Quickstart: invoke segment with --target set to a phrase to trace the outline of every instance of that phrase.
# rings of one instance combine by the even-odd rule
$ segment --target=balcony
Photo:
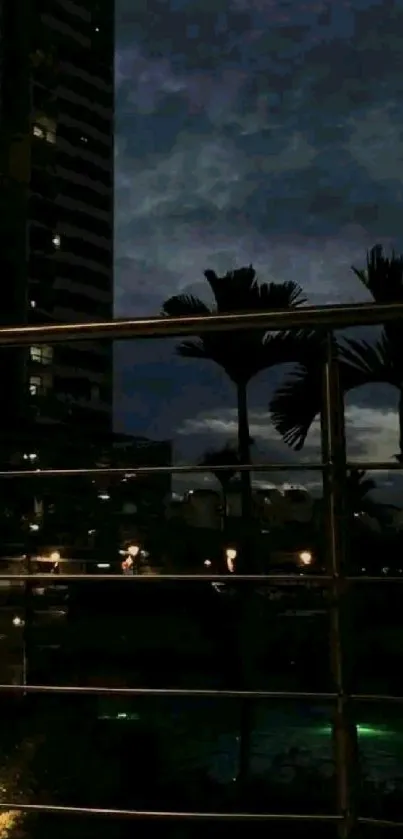
[[[78,817],[86,821],[85,836],[99,835],[100,825],[107,821],[111,831],[107,836],[123,835],[125,825],[143,835],[153,826],[164,836],[199,836],[207,828],[219,837],[232,835],[237,825],[259,836],[271,829],[283,837],[300,836],[308,830],[311,837],[383,836],[402,825],[401,809],[386,818],[368,813],[359,788],[359,749],[370,729],[356,717],[363,705],[390,720],[403,697],[356,690],[352,675],[360,660],[351,661],[352,590],[365,602],[372,587],[390,593],[390,601],[400,597],[403,574],[357,572],[347,561],[345,489],[347,472],[364,466],[346,459],[339,364],[334,351],[333,330],[403,320],[403,304],[308,307],[269,313],[143,319],[90,323],[0,328],[1,346],[48,346],[58,343],[184,336],[257,329],[274,331],[320,329],[324,335],[321,463],[297,461],[287,465],[292,472],[314,472],[323,476],[323,526],[325,537],[323,565],[310,574],[311,551],[301,550],[299,572],[262,567],[248,520],[235,535],[236,545],[227,546],[227,568],[218,567],[210,558],[191,573],[137,566],[139,546],[125,545],[125,574],[120,563],[96,562],[83,574],[84,559],[77,568],[65,565],[57,545],[45,558],[39,552],[34,521],[28,522],[26,548],[15,548],[20,560],[17,574],[10,560],[0,579],[1,586],[19,585],[21,601],[12,624],[21,634],[24,671],[0,687],[0,696],[15,699],[16,717],[34,713],[35,703],[45,696],[51,701],[40,723],[51,732],[55,700],[66,698],[66,730],[82,732],[82,740],[74,761],[84,763],[89,776],[97,771],[84,749],[84,716],[91,702],[98,710],[92,736],[107,749],[132,743],[131,757],[122,761],[120,778],[116,783],[122,807],[102,802],[100,795],[86,799],[84,789],[74,790],[75,803],[45,799],[44,793],[15,796],[11,781],[5,780],[0,810],[8,819],[47,815],[52,826],[76,825]],[[251,661],[260,644],[257,596],[277,594],[284,588],[306,591],[307,601],[322,599],[322,608],[307,609],[329,615],[330,637],[329,677],[326,690],[275,688],[267,674],[257,687]],[[292,812],[288,805],[280,812],[280,784],[270,798],[261,778],[251,788],[251,755],[257,753],[256,734],[262,739],[259,713],[263,703],[273,705],[271,750],[275,748],[275,729],[285,724],[288,705],[332,708],[329,724],[318,723],[317,715],[311,725],[334,747],[335,797],[320,803],[319,791],[306,788],[318,805],[315,813],[299,795],[299,810]],[[155,702],[165,700],[167,718],[175,717],[177,701],[198,708],[207,703],[211,722],[209,737],[203,738],[206,753],[212,741],[223,742],[222,716],[239,728],[232,757],[232,789],[220,800],[212,781],[197,781],[190,792],[171,791],[157,808],[153,807],[153,754],[146,725],[135,738],[132,730],[141,718],[150,720]],[[70,597],[74,589],[75,628],[65,648],[65,664],[89,646],[85,622],[76,615],[91,614],[92,634],[98,645],[91,655],[102,662],[110,641],[106,615],[114,610],[120,639],[120,659],[141,673],[148,669],[148,686],[125,684],[110,670],[109,683],[95,684],[80,670],[80,684],[61,684],[55,659],[53,685],[32,680],[33,637],[39,638],[41,631],[34,619],[35,601],[45,602],[57,588]],[[211,648],[221,649],[221,668],[230,667],[229,658],[238,655],[239,675],[237,686],[224,686],[223,674],[215,675],[210,686],[156,686],[153,665],[166,635],[174,647],[182,649],[185,670],[194,655],[204,655],[205,643],[194,624],[191,633],[183,609],[184,598],[198,604],[200,620],[211,627]],[[105,506],[112,498],[104,488],[108,482],[133,482],[167,474],[208,473],[212,466],[109,466],[87,469],[77,466],[31,468],[29,458],[25,469],[2,470],[0,479],[11,486],[18,481],[36,486],[64,481],[93,481]],[[237,474],[284,471],[283,463],[233,463]],[[278,777],[296,770],[301,752],[294,745],[276,769]],[[137,615],[137,637],[127,638],[122,617],[125,602]],[[401,463],[365,463],[373,471],[402,469]],[[218,600],[232,617],[231,632],[223,639],[223,615]],[[182,748],[197,735],[185,725],[178,734]],[[169,601],[177,610],[178,622],[174,625],[164,618]],[[26,749],[42,749],[40,725]],[[55,629],[55,647],[62,645],[63,630]],[[225,709],[218,725],[215,715],[218,702]],[[152,626],[158,619],[161,631],[158,643]],[[215,467],[217,474],[232,467],[228,464]],[[43,568],[46,561],[51,563],[52,578]],[[166,665],[166,678],[172,684],[172,670]],[[174,747],[168,735],[164,742],[168,751]],[[206,810],[190,802],[208,801]],[[216,773],[224,771],[216,755]],[[144,802],[135,808],[126,802]]]

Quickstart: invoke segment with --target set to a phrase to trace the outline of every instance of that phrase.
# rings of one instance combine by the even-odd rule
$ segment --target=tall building
[[[114,4],[111,0],[0,0],[0,249],[1,285],[0,324],[62,323],[111,318],[113,313]],[[90,428],[108,432],[112,424],[112,345],[94,342],[33,346],[21,350],[0,348],[0,364],[3,394],[0,426],[14,426],[17,420],[34,417],[35,423],[66,422],[73,415]]]

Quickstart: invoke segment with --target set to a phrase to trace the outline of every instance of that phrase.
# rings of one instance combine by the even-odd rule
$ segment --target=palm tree
[[[237,448],[228,443],[223,448],[207,450],[200,461],[200,465],[210,467],[210,471],[221,485],[222,497],[222,506],[223,512],[222,516],[223,530],[225,530],[227,515],[228,501],[227,496],[230,483],[237,474],[237,470],[231,467],[238,462],[238,452]],[[216,466],[229,467],[225,469],[216,470]]]
[[[346,484],[347,508],[350,515],[357,513],[364,512],[372,516],[376,510],[377,504],[369,496],[370,493],[377,489],[376,482],[370,478],[365,470],[353,469],[347,474]]]
[[[175,350],[182,357],[212,361],[226,373],[236,388],[238,415],[238,462],[243,465],[249,465],[251,440],[249,427],[247,391],[250,380],[263,370],[285,363],[294,362],[298,357],[299,335],[290,333],[271,333],[263,329],[234,331],[230,335],[226,332],[205,333],[193,339],[181,342]],[[259,283],[254,268],[250,266],[231,271],[219,278],[213,270],[207,270],[204,275],[212,292],[213,302],[209,305],[199,298],[185,294],[173,296],[163,304],[162,313],[167,316],[189,316],[281,310],[302,305],[306,300],[299,285],[293,282],[275,283]],[[242,783],[248,778],[251,748],[252,714],[250,702],[242,702],[240,729],[240,765],[238,780]],[[241,471],[242,518],[246,531],[241,547],[241,565],[243,569],[251,557],[249,531],[252,515],[252,495],[251,476],[249,471]],[[242,623],[244,636],[249,636],[248,598],[244,598]],[[253,642],[253,638],[248,638],[248,644]]]
[[[371,341],[342,337],[335,340],[339,364],[341,386],[344,393],[366,384],[383,383],[391,385],[398,391],[399,439],[399,453],[396,457],[403,461],[403,332],[401,324],[389,323],[382,327],[380,335]],[[269,408],[273,424],[288,444],[298,450],[302,449],[308,432],[315,418],[321,411],[322,376],[321,372],[324,348],[323,336],[307,334],[300,345],[300,362],[298,366],[278,389],[271,400]],[[351,268],[376,303],[403,302],[403,256],[398,256],[393,252],[390,258],[384,256],[382,246],[377,245],[368,252],[366,269]]]
[[[298,356],[299,336],[291,333],[270,333],[262,329],[217,333],[206,333],[194,339],[181,342],[175,350],[182,357],[212,361],[223,369],[235,386],[237,395],[238,421],[238,456],[240,464],[249,466],[251,441],[249,429],[247,391],[250,380],[263,370],[282,364],[295,361]],[[205,276],[213,296],[213,301],[210,305],[196,297],[184,294],[173,296],[163,304],[162,313],[167,316],[190,316],[279,310],[299,306],[306,302],[301,287],[295,282],[273,283],[259,283],[254,268],[250,266],[229,272],[219,278],[213,270],[205,270]],[[251,521],[252,507],[251,474],[244,470],[241,474],[242,504],[242,517],[246,524]]]
[[[373,479],[368,477],[368,473],[364,470],[356,469],[352,469],[347,473],[345,485],[345,500],[346,514],[349,520],[359,513],[364,513],[376,519],[383,506],[370,497],[370,494],[377,489],[377,484]],[[323,497],[317,502],[318,519],[322,533],[324,528],[324,520]]]

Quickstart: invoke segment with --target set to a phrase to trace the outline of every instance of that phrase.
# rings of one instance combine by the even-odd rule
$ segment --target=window
[[[111,301],[103,301],[96,300],[84,294],[74,293],[67,289],[57,289],[55,300],[57,306],[74,311],[78,314],[81,313],[101,318],[107,319],[111,317],[111,310],[112,308]]]
[[[77,101],[78,97],[74,97],[73,101],[63,97],[63,115],[83,123],[83,127],[88,126],[90,130],[94,129],[102,135],[101,141],[106,148],[111,147],[112,134],[113,130],[113,112],[112,108],[108,109],[106,114],[101,114],[91,108],[92,102],[96,101],[96,93],[88,102],[84,96],[82,96],[82,101]],[[80,136],[84,133],[86,137],[86,130],[80,129]]]
[[[39,138],[44,139],[45,137],[45,133],[44,129],[37,125],[34,125],[33,130],[33,132],[34,136]]]
[[[31,223],[29,227],[29,246],[31,254],[52,256],[55,251],[59,249],[60,245],[59,237],[57,236],[50,230],[36,222],[35,218],[31,217]]]
[[[74,147],[73,154],[63,151],[63,148],[58,149],[57,162],[63,169],[71,170],[75,173],[99,182],[112,189],[112,156],[110,150],[105,146],[101,147],[92,137],[88,137],[88,142],[85,146],[85,150],[96,156],[90,160],[85,157],[80,157],[77,153],[77,147],[84,151],[84,145],[80,139],[80,135],[74,130],[65,129],[62,125],[59,134],[62,139],[66,141],[69,145]]]
[[[49,201],[41,196],[33,194],[29,198],[28,211],[31,220],[36,223],[42,224],[51,229],[54,227],[57,209],[53,201]]]
[[[43,364],[47,365],[52,363],[53,359],[53,347],[44,345],[38,346],[30,346],[30,357],[32,361]]]
[[[90,242],[84,240],[71,235],[65,235],[65,250],[77,257],[81,257],[87,260],[91,260],[96,263],[100,264],[104,269],[110,267],[112,258],[111,240],[107,241],[108,248],[103,248]]]
[[[62,191],[65,196],[74,200],[80,201],[92,207],[111,213],[113,209],[113,193],[112,190],[98,192],[97,185],[95,181],[93,188],[85,186],[80,183],[76,183],[64,176],[63,177]],[[55,210],[53,205],[53,220],[55,217]],[[101,191],[104,184],[100,184]]]
[[[31,173],[30,185],[32,192],[38,194],[43,199],[54,201],[57,193],[57,186],[54,175],[55,171],[54,169],[50,167],[46,168],[38,166],[33,162]]]
[[[60,224],[66,224],[87,231],[105,239],[111,239],[113,232],[113,226],[111,222],[98,218],[91,213],[91,204],[86,212],[79,209],[72,210],[62,206],[57,206],[57,213]],[[93,199],[92,206],[98,206]]]
[[[31,376],[29,380],[29,391],[31,396],[35,396],[39,394],[41,392],[42,388],[42,378],[39,376]]]
[[[52,119],[45,116],[41,116],[36,119],[32,130],[34,136],[47,142],[52,144],[56,144],[56,122]]]
[[[46,394],[51,385],[51,377],[35,375],[36,376],[30,376],[29,381],[29,392],[31,396],[37,396]]]

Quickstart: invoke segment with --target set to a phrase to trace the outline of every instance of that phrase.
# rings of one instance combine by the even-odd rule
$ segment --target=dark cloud
[[[351,264],[363,265],[366,249],[377,241],[403,248],[400,217],[403,197],[402,107],[403,3],[377,0],[331,0],[327,2],[267,0],[142,0],[135,4],[120,0],[117,25],[116,304],[117,314],[157,313],[166,297],[184,290],[206,295],[203,271],[207,266],[221,272],[252,261],[263,280],[299,280],[313,303],[365,300],[364,292],[350,270]],[[176,360],[171,342],[164,347],[122,345],[117,353],[119,399],[116,404],[118,425],[159,436],[175,437],[180,452],[190,455],[213,438],[221,439],[234,430],[227,413],[234,408],[233,395],[223,376],[213,368]],[[395,398],[386,390],[368,388],[349,397],[349,446],[356,456],[386,459],[397,449]],[[261,414],[264,429],[270,429],[265,406],[275,378],[267,376],[251,389],[251,410]],[[259,435],[262,443],[273,456],[289,457],[289,453],[271,430]],[[313,430],[303,456],[318,442],[317,430]],[[210,421],[212,416],[224,423],[219,427]]]

